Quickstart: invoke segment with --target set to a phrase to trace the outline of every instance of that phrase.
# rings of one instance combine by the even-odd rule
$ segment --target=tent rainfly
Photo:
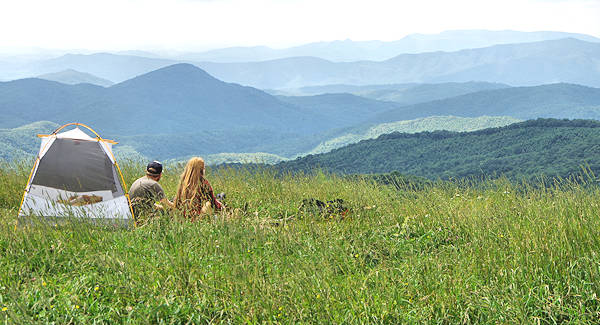
[[[129,225],[133,219],[133,213],[122,175],[112,151],[112,145],[117,143],[110,140],[102,139],[96,132],[86,125],[78,123],[70,123],[59,128],[50,135],[38,135],[41,139],[41,145],[37,158],[30,174],[19,211],[19,217],[33,216],[46,217],[66,217],[89,218],[99,221],[105,221],[122,225]],[[84,127],[93,133],[97,138],[90,137],[78,127]],[[57,133],[69,126],[75,126],[75,128],[65,132]]]

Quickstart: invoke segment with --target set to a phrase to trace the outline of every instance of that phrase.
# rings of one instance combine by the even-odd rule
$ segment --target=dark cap
[[[159,175],[162,173],[163,167],[161,163],[157,161],[151,161],[147,166],[147,173],[153,175]]]

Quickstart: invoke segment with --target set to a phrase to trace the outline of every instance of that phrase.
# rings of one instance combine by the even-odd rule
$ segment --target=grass
[[[226,191],[229,211],[194,223],[182,221],[176,214],[162,217],[133,230],[116,230],[75,223],[57,227],[51,225],[15,226],[15,216],[28,172],[23,168],[0,169],[0,321],[11,323],[209,323],[542,323],[597,323],[600,318],[600,205],[600,189],[592,183],[562,182],[555,186],[515,185],[504,179],[486,181],[477,185],[459,181],[433,184],[421,187],[379,185],[366,180],[342,178],[326,174],[276,176],[268,170],[224,170],[207,175],[216,191]],[[343,199],[352,211],[347,215],[310,213],[299,208],[303,198]],[[167,170],[161,183],[170,197],[176,192],[178,170]],[[132,164],[123,167],[128,185],[138,176],[142,168]]]

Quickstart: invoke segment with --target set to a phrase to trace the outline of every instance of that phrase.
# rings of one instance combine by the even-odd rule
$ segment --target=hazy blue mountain
[[[234,63],[191,62],[221,80],[264,89],[298,88],[308,86],[340,84],[359,85],[483,81],[504,83],[517,86],[535,85],[558,82],[575,83],[600,87],[600,43],[588,42],[575,39],[562,39],[549,41],[503,45],[452,52],[435,52],[416,54],[403,54],[385,61],[334,62],[313,57],[296,57],[258,62]],[[70,69],[92,74],[101,78],[119,82],[181,61],[133,56],[99,53],[88,55],[65,55],[58,58],[38,61],[20,65],[16,64],[0,65],[0,78],[11,79]]]
[[[24,79],[0,84],[0,112],[8,117],[0,122],[0,127],[14,127],[38,120],[48,120],[56,122],[74,120],[95,125],[109,133],[121,134],[125,132],[136,134],[182,133],[196,131],[201,127],[205,130],[226,130],[232,128],[257,127],[298,134],[320,131],[326,124],[320,116],[307,115],[294,106],[280,101],[274,97],[257,89],[223,82],[214,78],[201,69],[188,64],[177,64],[148,73],[107,88],[86,84],[68,85],[37,79]]]
[[[177,57],[182,60],[199,61],[222,62],[244,62],[261,61],[277,59],[293,56],[298,56],[296,55],[285,55],[286,50],[279,50],[264,46],[255,46],[251,47],[233,47],[209,50],[209,51],[193,53],[183,53]]]
[[[200,67],[219,79],[259,88],[294,88],[314,84],[331,84],[344,83],[344,79],[339,76],[347,74],[345,65],[336,63],[313,57],[293,57],[276,60],[259,62],[243,63],[223,63],[203,62],[195,63]],[[361,84],[360,76],[356,76],[350,83]]]
[[[466,117],[475,117],[484,115],[497,116],[510,116],[521,119],[532,119],[540,117],[591,119],[600,119],[600,89],[570,84],[552,84],[532,87],[515,87],[502,89],[483,91],[435,101],[402,107],[381,113],[370,121],[374,123],[392,122],[430,116],[450,115]]]
[[[401,89],[384,89],[371,91],[357,94],[358,95],[384,101],[391,101],[403,105],[408,105],[436,100],[448,98],[485,90],[501,89],[511,87],[505,84],[481,82],[462,82],[464,83],[448,82],[450,83],[428,84],[422,84],[407,88]]]
[[[600,43],[587,42],[574,39],[563,39],[549,41],[503,45],[452,52],[434,52],[418,54],[403,54],[382,62],[365,61],[337,63],[317,58],[301,57],[259,62],[241,63],[196,63],[201,67],[219,79],[265,89],[294,88],[309,86],[336,84],[364,85],[375,84],[461,82],[472,81],[498,82],[518,86],[535,85],[558,82],[576,83],[592,86],[600,86]]]
[[[86,115],[95,116],[98,112],[91,111],[87,108],[93,103],[102,102],[108,88],[87,84],[69,85],[53,81],[33,78],[4,82],[0,82],[0,113],[3,117],[0,121],[0,128],[13,128],[41,120],[50,121],[61,124],[74,121]]]
[[[197,67],[187,64],[178,64],[154,71],[108,88],[86,84],[70,85],[39,79],[25,79],[0,83],[0,114],[6,117],[0,120],[1,128],[12,128],[39,120],[46,120],[61,124],[76,121],[91,125],[105,136],[113,137],[149,157],[169,158],[201,153],[205,154],[227,152],[264,152],[263,148],[281,148],[281,152],[296,152],[294,148],[277,145],[282,141],[296,139],[336,127],[324,116],[281,101],[274,97],[257,89],[219,81]]]
[[[97,53],[95,54],[68,54],[55,58],[33,62],[22,67],[19,72],[22,77],[32,76],[70,69],[92,74],[93,75],[116,82],[120,82],[154,70],[178,63],[179,61],[165,59],[151,58],[128,55],[119,55],[107,53]]]
[[[441,51],[456,51],[464,49],[479,48],[502,44],[533,42],[566,38],[573,38],[591,42],[600,42],[600,39],[589,35],[572,33],[545,31],[535,32],[472,30],[455,30],[434,34],[411,34],[399,40],[387,42],[383,41],[361,41],[341,40],[326,42],[311,43],[284,49],[274,49],[262,46],[252,47],[234,47],[214,50],[198,53],[188,53],[181,56],[182,59],[196,61],[227,62],[245,62],[274,60],[288,57],[307,56],[316,57],[336,62],[342,61],[346,62],[366,60],[377,61],[385,60],[404,53],[417,53]]]
[[[279,163],[278,167],[284,170],[305,171],[318,168],[337,173],[385,173],[396,171],[405,175],[423,176],[431,179],[457,177],[469,177],[496,176],[503,174],[514,179],[533,179],[539,175],[567,177],[581,172],[582,167],[588,167],[596,176],[600,171],[600,122],[587,120],[565,120],[542,119],[522,122],[499,128],[493,128],[470,132],[459,133],[446,131],[428,132],[414,134],[396,133],[382,135],[376,139],[366,140],[322,154],[306,156],[292,161]]]
[[[421,84],[416,83],[407,83],[403,84],[387,84],[365,85],[332,84],[319,86],[309,86],[297,88],[266,89],[264,90],[267,92],[274,95],[289,96],[310,96],[326,94],[343,93],[347,93],[365,97],[364,95],[372,92],[384,90],[399,90],[410,89]]]
[[[448,82],[450,83],[428,84],[407,84],[373,85],[360,86],[352,85],[333,85],[304,87],[295,89],[275,90],[269,90],[269,93],[277,95],[300,96],[305,96],[332,93],[348,93],[363,97],[384,101],[391,101],[403,105],[408,105],[436,100],[453,97],[469,93],[485,90],[506,88],[511,87],[505,84],[481,82],[466,82],[462,83]]]
[[[394,103],[374,100],[349,94],[341,93],[343,94],[327,94],[312,96],[278,96],[277,98],[284,102],[292,104],[298,107],[303,112],[308,115],[323,116],[329,124],[335,127],[342,127],[354,125],[362,123],[376,115],[378,113],[398,108],[401,106]]]
[[[106,79],[100,78],[88,73],[81,72],[71,69],[67,69],[59,72],[44,74],[36,77],[42,79],[60,82],[62,83],[74,85],[74,84],[87,83],[96,85],[104,87],[108,87],[114,84],[112,81]]]

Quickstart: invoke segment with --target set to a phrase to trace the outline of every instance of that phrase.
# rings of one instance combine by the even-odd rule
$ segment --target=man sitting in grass
[[[134,212],[134,214],[137,218],[139,214],[153,213],[158,209],[163,210],[165,206],[168,207],[172,207],[173,205],[166,197],[163,189],[158,182],[161,179],[163,167],[161,163],[157,161],[154,161],[147,164],[146,175],[136,180],[131,186],[129,194]]]

